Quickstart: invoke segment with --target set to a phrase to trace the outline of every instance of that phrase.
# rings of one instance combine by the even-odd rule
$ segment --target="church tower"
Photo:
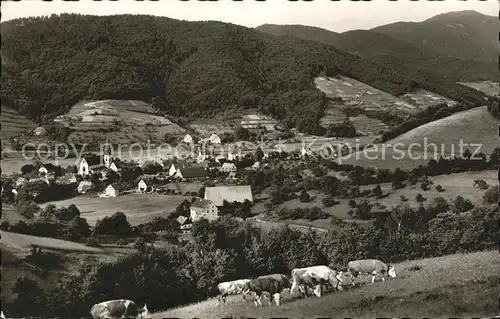
[[[110,168],[112,162],[111,151],[111,145],[109,144],[108,137],[106,138],[106,142],[103,149],[103,158],[104,164],[106,168]]]

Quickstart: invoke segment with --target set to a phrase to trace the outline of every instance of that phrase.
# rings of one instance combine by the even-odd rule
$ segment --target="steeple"
[[[109,143],[108,136],[106,136],[106,142],[103,149],[103,155],[111,155],[111,147]]]
[[[104,164],[106,168],[110,168],[110,166],[112,162],[111,154],[112,152],[111,147],[109,143],[108,136],[106,136],[106,142],[103,149],[103,156]]]

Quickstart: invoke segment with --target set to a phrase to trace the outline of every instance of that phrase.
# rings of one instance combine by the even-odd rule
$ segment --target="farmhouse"
[[[142,178],[138,184],[138,192],[144,193],[146,190],[147,189],[147,185],[143,179]]]
[[[238,171],[237,170],[236,165],[234,163],[226,162],[222,164],[222,166],[221,171],[229,173]]]
[[[183,233],[188,233],[192,228],[192,222],[190,218],[184,216],[180,216],[177,218],[177,222],[180,224],[180,228]]]
[[[47,132],[45,128],[41,126],[37,127],[33,130],[33,135],[38,136],[43,136],[47,134]]]
[[[117,184],[111,184],[107,186],[104,193],[99,196],[100,197],[117,197],[120,193],[120,189]]]
[[[178,169],[175,176],[183,180],[187,180],[204,179],[208,177],[207,171],[202,167],[190,167],[186,168],[182,168]]]
[[[221,138],[217,135],[213,133],[214,134],[212,134],[208,137],[208,141],[213,144],[221,144]]]
[[[59,184],[63,184],[68,185],[73,183],[77,183],[77,180],[75,174],[71,173],[68,173],[58,179],[57,182]]]
[[[236,201],[242,203],[246,200],[253,202],[253,198],[251,188],[248,184],[243,186],[225,186],[207,187],[205,190],[205,194],[204,199],[212,201],[215,205],[219,207],[223,205],[224,200],[231,203]]]
[[[211,201],[197,198],[191,205],[190,210],[190,217],[193,222],[204,218],[210,221],[214,220],[218,218],[218,209]]]
[[[83,194],[90,190],[92,187],[93,186],[91,182],[89,181],[84,181],[80,182],[77,188],[78,193]]]
[[[187,134],[183,137],[182,142],[183,142],[187,144],[192,144],[194,142],[193,137],[189,134]]]

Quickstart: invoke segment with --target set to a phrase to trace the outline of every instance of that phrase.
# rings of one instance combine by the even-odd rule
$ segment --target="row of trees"
[[[488,207],[478,207],[466,213],[455,212],[446,201],[438,201],[427,207],[421,206],[415,209],[402,205],[388,212],[377,214],[373,226],[359,227],[354,224],[338,222],[336,229],[323,234],[296,231],[286,227],[265,231],[259,230],[247,222],[239,222],[229,217],[225,217],[213,222],[202,220],[193,224],[194,242],[166,249],[160,249],[146,245],[136,252],[112,263],[87,264],[79,270],[81,275],[64,284],[64,289],[56,289],[49,293],[40,291],[34,284],[30,289],[22,289],[19,299],[24,303],[13,309],[20,315],[67,316],[85,315],[95,302],[117,296],[147,303],[152,311],[181,305],[190,302],[202,300],[217,293],[216,286],[219,282],[273,273],[289,274],[292,268],[321,264],[329,265],[335,269],[344,270],[349,260],[368,258],[376,258],[392,263],[404,260],[438,256],[459,252],[466,252],[497,248],[499,211]]]

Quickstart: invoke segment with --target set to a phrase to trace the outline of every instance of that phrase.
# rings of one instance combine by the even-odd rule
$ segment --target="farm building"
[[[120,193],[120,188],[116,185],[111,184],[107,186],[104,193],[99,196],[100,197],[117,197]]]
[[[204,218],[210,221],[214,220],[218,218],[218,209],[210,200],[198,199],[198,198],[191,204],[190,211],[190,217],[193,222]]]
[[[58,179],[57,182],[59,184],[64,184],[68,185],[73,183],[77,183],[77,181],[76,177],[74,173],[67,173]]]
[[[209,138],[208,139],[210,143],[215,144],[221,144],[221,139],[218,135],[214,134],[211,134]]]
[[[183,233],[187,233],[191,230],[192,226],[192,222],[190,218],[184,216],[180,216],[177,218],[177,222],[180,224],[180,228]]]
[[[188,167],[186,168],[182,168],[178,169],[176,173],[176,177],[177,177],[183,180],[185,180],[204,179],[208,177],[207,171],[202,167]]]
[[[221,171],[229,173],[238,171],[237,170],[236,165],[234,163],[228,162],[226,162],[222,164]]]
[[[145,192],[148,186],[147,185],[143,179],[142,178],[138,184],[138,191],[142,193]]]
[[[207,169],[210,171],[220,170],[221,169],[221,165],[220,163],[215,161],[212,161],[207,163]]]
[[[207,187],[205,190],[205,194],[204,199],[212,201],[215,205],[219,207],[223,205],[223,200],[227,201],[231,203],[236,201],[242,203],[246,200],[253,202],[253,199],[251,187],[248,185],[241,186],[225,186]]]
[[[176,166],[173,163],[170,167],[168,173],[169,171],[169,176],[172,176],[176,174],[177,170]]]
[[[47,132],[45,128],[41,126],[37,127],[33,130],[33,135],[38,136],[42,136],[47,135]]]
[[[77,188],[78,193],[83,194],[90,190],[92,187],[93,186],[91,182],[89,181],[84,181],[80,182]]]
[[[194,142],[193,137],[189,134],[187,134],[183,137],[182,142],[183,142],[187,144],[192,144]]]

